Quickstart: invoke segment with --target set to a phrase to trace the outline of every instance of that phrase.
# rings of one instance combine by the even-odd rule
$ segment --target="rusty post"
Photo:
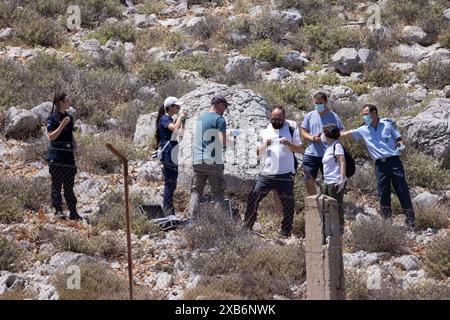
[[[119,160],[122,163],[124,172],[124,180],[125,202],[126,224],[127,241],[128,261],[129,287],[130,300],[133,300],[133,275],[132,256],[131,235],[131,231],[129,203],[129,194],[128,171],[128,160],[116,149],[109,143],[105,145]]]

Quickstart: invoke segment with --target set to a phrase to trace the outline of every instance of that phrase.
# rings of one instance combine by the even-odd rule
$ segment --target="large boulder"
[[[52,110],[53,104],[52,102],[44,102],[31,109],[31,113],[37,117],[41,125],[45,125],[50,114]]]
[[[205,85],[191,92],[180,98],[184,102],[183,109],[188,113],[188,119],[186,123],[186,130],[183,139],[180,144],[179,155],[179,183],[186,186],[190,186],[192,174],[192,155],[193,133],[197,118],[200,113],[208,109],[212,97],[217,94],[222,94],[231,104],[224,116],[227,122],[227,128],[240,129],[240,135],[236,138],[235,143],[225,154],[225,179],[227,187],[227,191],[236,192],[242,192],[249,189],[257,176],[259,172],[259,164],[256,157],[256,148],[257,136],[260,130],[265,128],[268,124],[268,106],[265,100],[250,90],[227,86],[215,83],[206,83]]]
[[[398,54],[401,58],[408,60],[408,61],[417,62],[421,60],[427,56],[428,53],[429,55],[430,50],[418,44],[411,45],[401,44],[393,48],[394,52]]]
[[[423,44],[424,40],[425,40],[427,35],[420,27],[416,26],[404,26],[402,30],[401,37],[402,35],[402,40],[410,44],[419,43],[419,44]]]
[[[105,54],[105,52],[102,47],[100,43],[97,39],[91,39],[83,41],[78,45],[78,50],[90,57],[96,60],[100,60]]]
[[[309,60],[304,53],[298,52],[300,51],[291,50],[286,53],[283,59],[283,63],[285,66],[287,68],[294,71],[300,71],[304,69],[302,68],[310,62]]]
[[[30,137],[37,136],[40,132],[40,127],[38,118],[29,110],[18,109],[12,106],[6,113],[5,121],[5,125],[4,132],[5,136],[16,139],[24,139]]]
[[[134,135],[134,143],[139,146],[144,146],[148,145],[154,136],[155,135],[156,125],[157,112],[152,112],[154,113],[148,114],[140,115],[137,121],[136,127]]]
[[[253,62],[252,58],[246,56],[238,55],[229,58],[226,65],[225,66],[225,73],[229,75],[235,76],[239,76],[239,74],[246,73],[247,73],[253,69]]]
[[[368,49],[360,49],[358,50],[354,48],[343,48],[333,55],[332,60],[333,64],[337,70],[343,74],[349,75],[353,72],[358,72],[362,71],[364,65],[368,64],[373,58],[372,52]]]
[[[445,167],[450,167],[450,99],[438,98],[432,101],[424,111],[420,113],[415,117],[408,121],[407,126],[407,133],[408,139],[412,142],[413,146],[426,153],[438,159],[442,160]]]

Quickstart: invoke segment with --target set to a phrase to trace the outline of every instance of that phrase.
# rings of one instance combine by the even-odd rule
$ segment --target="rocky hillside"
[[[243,214],[246,196],[260,165],[253,156],[257,131],[267,125],[269,108],[279,103],[287,108],[289,118],[298,124],[312,107],[311,94],[321,89],[331,96],[330,107],[340,115],[348,129],[361,125],[360,106],[370,101],[378,105],[382,116],[394,118],[408,146],[402,156],[417,215],[418,231],[406,231],[399,203],[393,193],[394,221],[387,223],[378,219],[374,167],[363,145],[351,142],[344,144],[357,159],[357,173],[351,180],[345,199],[344,257],[347,299],[448,299],[450,295],[450,43],[450,3],[446,0],[385,0],[375,1],[271,0],[199,1],[153,0],[3,0],[0,9],[0,299],[127,299],[123,185],[120,164],[104,146],[110,142],[126,155],[130,162],[135,295],[142,299],[256,299],[305,299],[304,221],[303,216],[305,191],[300,173],[296,179],[296,212],[293,236],[284,242],[276,237],[280,221],[270,196],[261,204],[259,220],[255,227],[260,236],[243,232],[228,218],[205,208],[205,219],[200,224],[167,232],[161,231],[138,212],[137,205],[161,203],[163,183],[159,163],[149,159],[157,109],[167,95],[182,97],[189,118],[180,148],[183,161],[175,202],[181,217],[185,214],[190,184],[190,149],[192,125],[213,94],[223,94],[233,103],[226,117],[230,127],[241,130],[234,149],[227,153],[226,175],[228,195],[235,209]],[[45,156],[48,141],[44,134],[53,95],[59,90],[69,94],[76,127],[78,173],[75,190],[83,223],[56,221],[51,214],[49,176]],[[79,266],[81,273],[81,290],[72,290],[66,285]],[[380,278],[379,286],[366,285]]]

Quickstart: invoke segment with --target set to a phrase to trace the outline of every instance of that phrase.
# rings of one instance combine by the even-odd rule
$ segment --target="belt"
[[[390,156],[392,157],[381,158],[376,160],[375,162],[378,163],[384,163],[388,161],[389,160],[391,160],[399,158],[399,156]]]

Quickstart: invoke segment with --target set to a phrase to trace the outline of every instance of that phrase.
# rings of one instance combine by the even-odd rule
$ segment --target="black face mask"
[[[273,128],[276,129],[280,129],[282,128],[284,124],[284,120],[272,119],[271,122]]]

